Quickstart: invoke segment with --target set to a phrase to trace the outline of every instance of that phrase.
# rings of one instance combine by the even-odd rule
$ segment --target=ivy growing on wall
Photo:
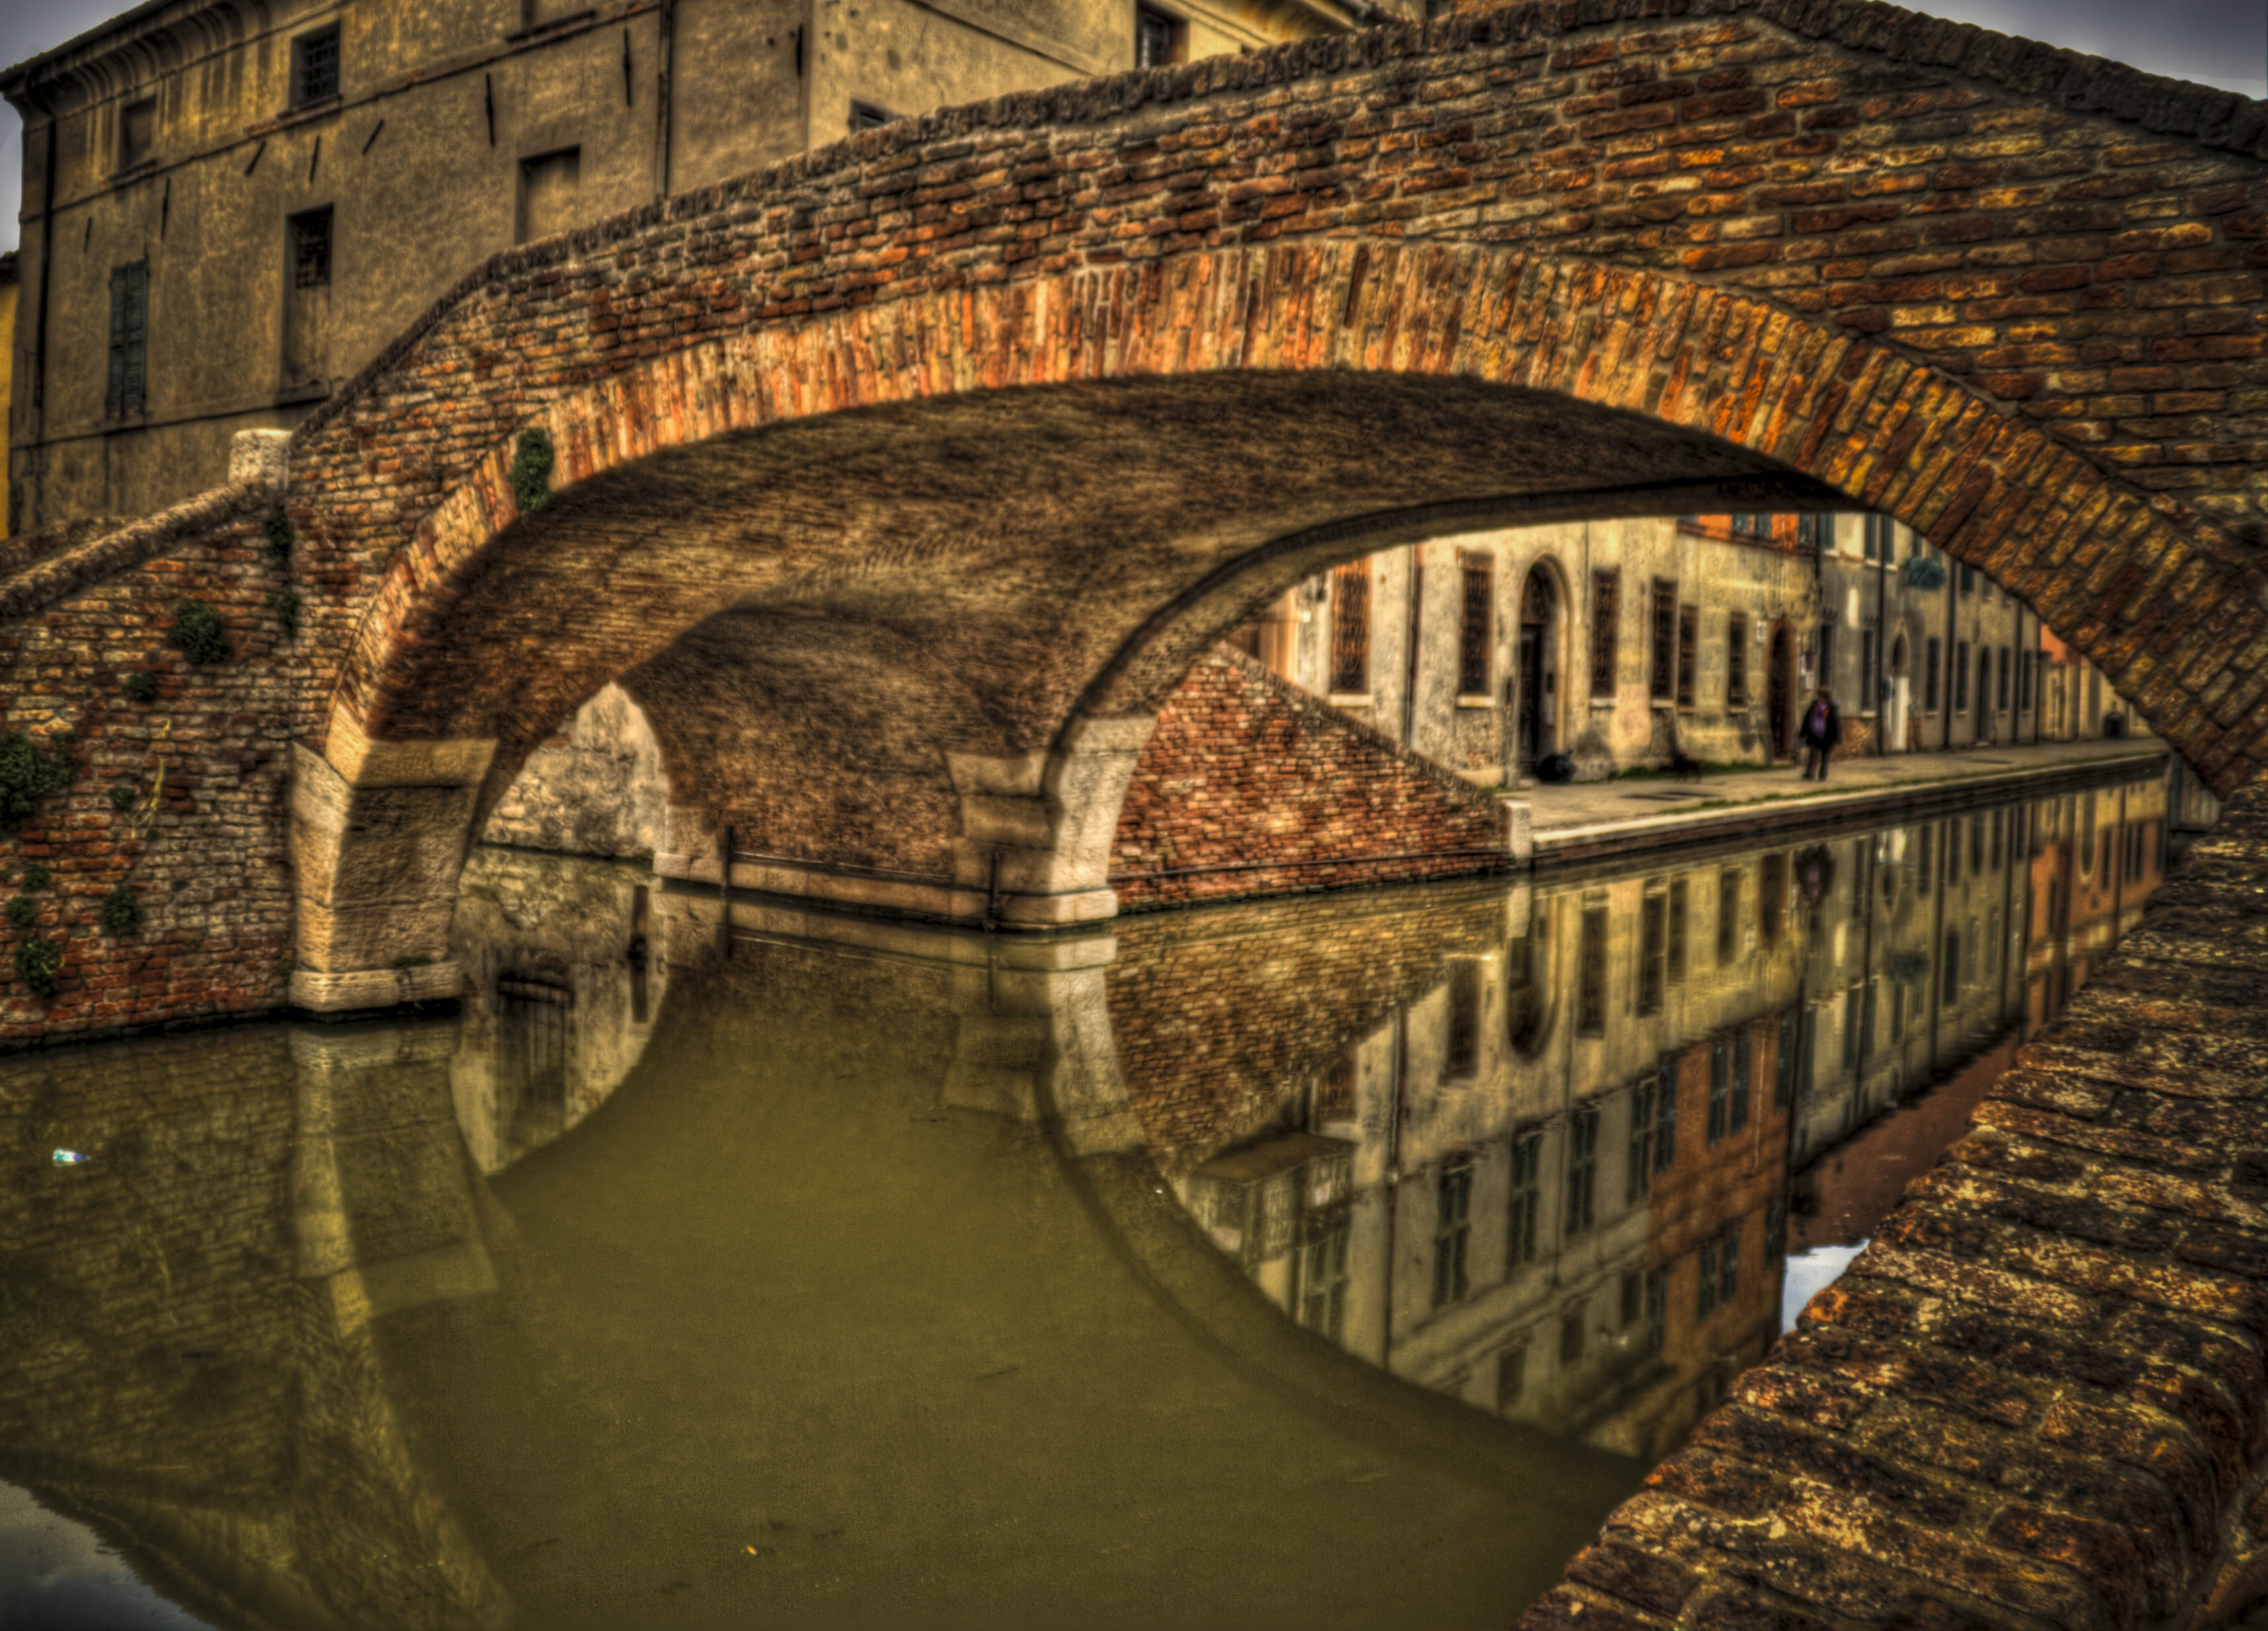
[[[56,993],[63,960],[63,946],[43,937],[34,937],[19,943],[15,951],[14,963],[17,977],[33,992],[41,997],[51,997]]]
[[[552,440],[541,426],[531,426],[520,434],[509,474],[509,482],[520,513],[530,515],[548,503],[556,461]]]
[[[298,617],[302,599],[296,590],[286,589],[266,597],[266,603],[275,613],[286,641],[295,640],[298,628]]]
[[[297,538],[286,511],[279,508],[270,513],[264,523],[263,531],[269,554],[279,563],[288,561]]]
[[[150,703],[158,700],[159,687],[156,676],[144,671],[136,671],[126,675],[121,682],[122,693],[130,700],[139,703]]]
[[[223,618],[212,606],[192,599],[180,606],[169,641],[194,664],[210,665],[226,661],[232,653]]]
[[[0,827],[11,828],[20,824],[42,801],[68,788],[77,776],[77,768],[59,754],[38,744],[21,730],[0,735]]]
[[[129,885],[120,884],[107,893],[100,908],[98,920],[102,930],[113,934],[130,933],[141,928],[144,915],[136,893]]]

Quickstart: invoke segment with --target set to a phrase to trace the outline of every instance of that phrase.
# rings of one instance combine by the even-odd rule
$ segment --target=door
[[[1517,737],[1518,768],[1522,774],[1531,773],[1541,756],[1543,628],[1524,623],[1520,633]]]
[[[1787,757],[1791,750],[1793,690],[1791,640],[1787,628],[1783,624],[1776,628],[1771,639],[1768,685],[1768,728],[1770,732],[1771,755],[1775,760]]]

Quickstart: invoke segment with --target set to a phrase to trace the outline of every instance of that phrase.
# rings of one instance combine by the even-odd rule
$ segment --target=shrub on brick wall
[[[193,664],[213,665],[225,661],[232,653],[224,620],[215,609],[202,602],[193,600],[183,603],[178,611],[169,639]]]
[[[0,827],[13,827],[20,824],[44,800],[67,789],[77,777],[77,768],[68,760],[38,744],[21,730],[0,735]]]

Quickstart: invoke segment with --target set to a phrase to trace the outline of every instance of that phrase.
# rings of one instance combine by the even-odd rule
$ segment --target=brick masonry
[[[1113,847],[1109,880],[1123,910],[1456,875],[1512,864],[1505,804],[1275,676],[1241,653],[1222,646],[1202,658],[1162,709],[1127,790]]]

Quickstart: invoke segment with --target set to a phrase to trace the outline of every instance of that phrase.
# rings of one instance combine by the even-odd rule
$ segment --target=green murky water
[[[273,1025],[0,1059],[0,1625],[33,1627],[1143,1626],[1458,1627],[1506,1624],[1865,1238],[1903,1181],[1959,1133],[1969,1103],[2136,918],[2164,863],[2164,789],[2139,782],[1885,828],[1569,873],[1132,918],[1082,938],[1014,944],[675,892],[633,867],[488,850],[469,868],[457,928],[472,991],[460,1015],[342,1025]]]

